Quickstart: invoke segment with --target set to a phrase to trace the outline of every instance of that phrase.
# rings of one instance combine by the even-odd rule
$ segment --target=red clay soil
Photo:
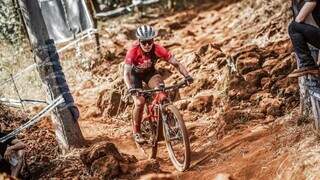
[[[310,125],[300,127],[296,126],[297,114],[296,109],[299,97],[297,79],[290,79],[286,76],[296,68],[295,59],[292,52],[292,46],[287,34],[287,26],[290,19],[289,3],[281,0],[266,3],[262,1],[243,0],[238,2],[228,1],[206,4],[192,9],[154,20],[146,20],[148,24],[153,25],[159,29],[159,42],[169,48],[188,69],[196,80],[194,84],[180,91],[178,99],[175,103],[179,108],[183,115],[188,128],[192,145],[192,167],[188,172],[180,173],[176,172],[170,162],[164,146],[160,148],[159,161],[162,170],[173,175],[150,175],[146,178],[212,179],[218,175],[236,179],[259,179],[298,178],[307,176],[291,176],[286,173],[292,164],[286,162],[294,162],[294,148],[306,138],[314,138]],[[105,81],[99,80],[93,80],[83,83],[82,87],[87,87],[78,91],[76,95],[77,103],[81,108],[83,115],[80,122],[83,132],[87,138],[108,137],[115,143],[121,152],[134,155],[140,160],[144,158],[135,147],[131,139],[130,122],[131,104],[122,93],[124,88],[121,65],[127,48],[133,40],[133,35],[137,21],[119,19],[101,24],[105,59],[100,59],[93,67],[92,71],[95,75],[106,77]],[[160,63],[159,68],[162,75],[166,77],[167,85],[180,79],[178,73],[171,67]]]
[[[21,136],[29,144],[28,163],[32,178],[89,178],[112,179],[116,178],[129,179],[198,179],[308,179],[320,177],[316,170],[320,162],[317,156],[317,138],[312,132],[311,121],[304,121],[297,126],[297,109],[299,97],[297,80],[286,77],[296,68],[291,43],[287,34],[287,26],[291,18],[288,1],[278,0],[268,2],[260,0],[249,0],[235,1],[229,0],[206,3],[171,15],[151,14],[160,16],[154,19],[131,17],[113,19],[99,24],[103,57],[92,62],[90,71],[79,68],[79,75],[89,80],[73,79],[76,83],[74,96],[81,113],[79,122],[82,131],[88,142],[88,147],[73,151],[66,155],[59,155],[49,121],[44,121]],[[182,113],[188,129],[192,150],[192,164],[189,170],[182,173],[175,170],[169,159],[164,144],[161,145],[157,161],[148,161],[135,146],[132,140],[130,123],[132,104],[129,97],[124,96],[125,87],[122,78],[122,64],[126,51],[134,40],[134,31],[137,24],[147,23],[156,27],[159,31],[158,41],[170,50],[187,68],[196,80],[192,85],[175,94],[175,104]],[[168,85],[182,78],[172,67],[159,62],[158,68]],[[92,45],[86,45],[84,55],[95,59]]]

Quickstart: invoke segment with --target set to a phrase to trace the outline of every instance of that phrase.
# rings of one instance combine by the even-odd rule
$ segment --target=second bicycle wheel
[[[190,164],[190,146],[189,139],[185,124],[181,115],[179,111],[175,106],[170,104],[166,106],[162,115],[163,121],[163,128],[165,139],[166,145],[168,150],[169,156],[173,164],[178,171],[183,171],[189,168]]]

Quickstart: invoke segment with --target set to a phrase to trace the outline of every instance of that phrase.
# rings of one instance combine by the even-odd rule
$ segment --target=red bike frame
[[[143,118],[143,121],[147,119],[151,119],[153,121],[158,121],[159,119],[159,112],[154,112],[155,108],[156,109],[155,107],[160,105],[166,98],[167,100],[167,94],[164,92],[160,92],[156,93],[153,97],[153,98],[152,102],[148,105],[147,106],[147,116]]]

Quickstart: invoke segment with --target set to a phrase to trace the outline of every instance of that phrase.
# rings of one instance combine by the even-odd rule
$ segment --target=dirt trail
[[[288,75],[296,66],[291,44],[287,32],[287,27],[290,17],[289,3],[284,0],[276,0],[268,2],[261,0],[245,0],[239,1],[227,0],[225,1],[215,1],[173,14],[161,14],[155,19],[131,17],[110,20],[99,24],[103,54],[103,58],[95,60],[90,70],[77,67],[82,78],[72,78],[75,101],[81,112],[79,123],[82,131],[91,146],[56,158],[57,152],[56,145],[51,143],[49,154],[44,155],[37,159],[35,154],[30,154],[34,159],[30,163],[35,178],[55,177],[60,178],[72,177],[85,178],[89,177],[135,179],[150,173],[165,173],[167,179],[213,179],[219,175],[230,179],[315,179],[320,176],[318,170],[320,163],[317,146],[318,138],[313,134],[310,120],[305,119],[298,124],[297,109],[299,97],[297,79],[288,79]],[[131,136],[131,113],[132,103],[123,95],[124,85],[121,74],[121,65],[127,49],[134,40],[134,32],[137,24],[147,23],[156,27],[159,31],[158,41],[171,51],[187,68],[196,80],[192,85],[181,90],[177,94],[175,104],[179,109],[186,123],[190,138],[192,151],[192,164],[190,170],[182,173],[175,170],[168,157],[165,146],[161,142],[157,162],[146,161],[142,153],[136,148]],[[160,63],[157,68],[165,78],[165,84],[172,84],[182,77],[170,66]],[[95,58],[89,44],[84,51],[84,56]],[[53,142],[53,132],[46,131],[46,138]],[[51,126],[46,122],[38,126],[47,128]],[[46,141],[40,134],[35,137]],[[160,179],[160,175],[149,175]],[[41,147],[35,153],[41,153]],[[111,143],[115,143],[117,150]],[[43,166],[47,173],[43,173]]]
[[[279,176],[284,160],[288,159],[289,154],[285,152],[288,147],[298,142],[302,138],[300,132],[305,129],[300,128],[289,137],[285,136],[295,125],[290,115],[286,115],[297,103],[297,91],[296,82],[285,77],[295,66],[294,61],[291,57],[291,47],[286,32],[286,27],[289,20],[288,3],[283,1],[269,2],[244,0],[240,2],[228,1],[207,4],[200,7],[149,22],[159,29],[160,42],[172,51],[184,63],[194,76],[196,80],[193,86],[180,92],[181,99],[175,103],[183,113],[189,132],[192,144],[192,166],[189,172],[177,173],[169,161],[164,145],[160,148],[159,159],[161,171],[173,173],[177,177],[184,179],[211,179],[220,173],[227,174],[236,179],[273,179]],[[112,103],[114,107],[119,105],[119,101],[109,101],[110,90],[104,91],[104,89],[118,89],[122,86],[118,63],[122,61],[125,50],[132,40],[128,41],[135,28],[134,23],[119,19],[102,25],[102,29],[109,29],[102,32],[105,38],[103,44],[107,54],[114,54],[114,59],[107,59],[96,66],[93,72],[104,77],[109,70],[112,75],[107,75],[110,83],[94,82],[87,88],[80,90],[76,100],[82,110],[83,118],[80,124],[86,138],[98,140],[104,139],[115,143],[121,152],[134,155],[140,160],[144,158],[136,148],[130,137],[130,115],[119,115],[123,118],[110,116],[108,109],[113,109],[107,102]],[[175,74],[166,79],[166,83],[170,84],[179,77]],[[127,112],[131,107],[119,111]],[[159,68],[168,68],[161,64]],[[278,92],[273,92],[274,88],[278,88]],[[234,62],[236,69],[231,69]],[[117,22],[118,26],[112,24]]]
[[[162,144],[158,155],[161,171],[170,173],[172,178],[185,179],[212,179],[220,174],[235,179],[298,179],[305,176],[297,176],[290,174],[286,174],[294,161],[295,150],[307,137],[314,138],[311,132],[311,125],[296,126],[296,107],[298,103],[298,94],[297,81],[286,77],[295,67],[295,60],[292,55],[291,44],[287,35],[287,25],[290,19],[289,3],[281,0],[270,2],[248,0],[238,1],[229,0],[206,4],[187,11],[176,13],[172,15],[147,22],[159,29],[159,41],[172,51],[187,67],[196,80],[192,86],[180,91],[180,99],[175,103],[183,114],[190,135],[192,150],[192,165],[189,171],[182,173],[175,171],[169,159],[164,145]],[[122,61],[129,44],[133,41],[133,35],[137,21],[118,19],[101,25],[105,58],[93,66],[93,73],[98,76],[107,77],[103,80],[94,80],[80,84],[81,88],[76,95],[76,101],[82,111],[81,128],[86,138],[95,141],[107,140],[115,143],[121,152],[133,155],[142,161],[145,157],[136,149],[131,137],[130,113],[131,105],[125,108],[121,106],[121,101],[116,93],[124,87],[120,73],[121,69],[119,65]],[[175,82],[179,77],[177,73],[169,74],[164,69],[174,69],[160,63],[159,67],[168,84]],[[117,107],[121,107],[116,116],[113,112]]]
[[[129,137],[124,135],[123,137],[111,138],[109,138],[108,134],[105,133],[107,128],[109,128],[107,124],[101,123],[92,123],[92,121],[81,121],[81,123],[80,123],[83,134],[87,140],[93,143],[103,141],[108,141],[113,143],[116,144],[116,145],[120,152],[133,155],[139,159],[141,160],[146,158],[145,157],[137,148],[132,138]]]

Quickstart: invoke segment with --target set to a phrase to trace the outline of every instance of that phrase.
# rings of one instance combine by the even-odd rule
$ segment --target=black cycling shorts
[[[156,76],[154,75],[159,75],[159,74],[156,70],[152,70],[150,71],[149,71],[145,73],[137,73],[133,71],[132,73],[133,81],[133,88],[141,88],[142,90],[143,86],[143,82],[145,82],[148,86],[148,83],[152,77]]]

